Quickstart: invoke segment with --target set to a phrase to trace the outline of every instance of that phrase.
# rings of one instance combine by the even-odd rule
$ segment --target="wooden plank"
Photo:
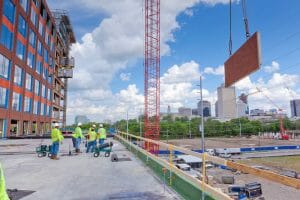
[[[254,175],[270,180],[274,182],[280,183],[288,186],[293,187],[297,189],[300,189],[300,180],[298,179],[293,178],[285,176],[269,171],[255,168],[242,164],[237,163],[235,162],[227,161],[227,166],[231,168],[236,169],[242,172],[248,173]]]

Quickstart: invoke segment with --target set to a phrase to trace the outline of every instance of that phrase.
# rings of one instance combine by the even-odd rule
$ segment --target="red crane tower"
[[[144,87],[145,95],[145,104],[144,133],[144,137],[155,140],[159,140],[160,130],[160,124],[159,126],[160,119],[159,115],[160,111],[160,0],[145,0],[145,54],[144,52],[145,60],[144,59],[145,79]],[[159,148],[157,144],[146,143],[145,147],[147,150],[156,154]]]

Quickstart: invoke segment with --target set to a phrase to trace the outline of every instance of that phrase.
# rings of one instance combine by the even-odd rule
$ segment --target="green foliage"
[[[272,122],[266,123],[256,120],[251,121],[247,118],[240,118],[231,120],[226,122],[221,122],[210,118],[205,120],[204,126],[205,128],[205,137],[228,137],[235,136],[239,135],[241,126],[241,131],[242,135],[257,135],[261,132],[280,132],[280,121],[278,120]],[[201,122],[201,118],[194,118],[190,120],[187,118],[177,118],[173,122],[171,116],[164,116],[160,122],[161,138],[164,139],[187,138],[191,136],[194,137],[200,137],[201,134],[199,130],[199,126]],[[128,128],[129,132],[136,135],[140,135],[140,124],[142,129],[141,131],[143,135],[143,122],[140,123],[135,119],[128,121]],[[293,122],[286,118],[284,120],[284,125],[285,129],[289,130],[300,129],[300,120]],[[119,130],[126,132],[127,126],[126,120],[121,120],[116,122],[114,126]]]

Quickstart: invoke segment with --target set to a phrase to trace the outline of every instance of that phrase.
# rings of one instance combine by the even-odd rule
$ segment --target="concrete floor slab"
[[[77,156],[61,156],[59,161],[54,161],[47,158],[39,158],[33,153],[35,149],[41,142],[45,144],[50,144],[50,140],[8,140],[6,141],[0,140],[0,161],[3,165],[8,189],[16,188],[22,190],[31,190],[36,192],[24,198],[24,200],[46,200],[50,199],[71,200],[85,200],[126,199],[181,199],[177,194],[167,187],[165,191],[163,185],[145,165],[119,143],[113,140],[114,144],[113,150],[118,156],[131,158],[131,161],[115,162],[111,162],[110,159],[103,156],[95,158],[90,154],[83,153]],[[66,139],[61,148],[61,153],[67,153],[71,143],[71,139]],[[1,152],[14,152],[16,155],[1,155]],[[18,153],[22,151],[28,154],[23,155]]]

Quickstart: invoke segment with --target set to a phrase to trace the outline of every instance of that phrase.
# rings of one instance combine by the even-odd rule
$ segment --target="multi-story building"
[[[204,100],[203,103],[203,116],[206,117],[210,117],[211,115],[211,103],[208,101]],[[198,113],[201,117],[202,113],[202,107],[201,100],[200,100],[197,105],[198,111]]]
[[[243,101],[242,100],[238,100],[237,103],[237,117],[247,117],[249,113],[249,109],[247,104]]]
[[[217,91],[218,95],[217,108],[217,116],[218,118],[226,120],[236,118],[237,115],[236,110],[236,100],[235,87],[227,87],[227,88],[223,85],[219,87],[218,87]]]
[[[55,82],[59,81],[61,86],[65,87],[63,80],[58,78],[58,72],[61,67],[61,58],[69,56],[62,49],[69,49],[69,42],[59,46],[59,41],[64,41],[60,33],[63,31],[57,29],[55,22],[45,0],[0,0],[0,20],[1,24],[0,29],[0,137],[11,137],[15,136],[40,135],[50,132],[52,122],[58,121],[63,122],[63,118],[52,117],[53,113],[55,97],[54,90]],[[70,25],[65,31],[69,37],[68,39],[71,43],[76,41]],[[60,100],[64,101],[59,105],[64,107],[65,103],[65,97],[61,96]]]
[[[291,116],[294,117],[300,117],[300,99],[294,99],[296,100],[291,100],[290,102],[291,112]]]
[[[192,113],[192,109],[191,108],[181,107],[177,109],[179,110],[178,111],[179,115],[186,117],[191,117]]]

